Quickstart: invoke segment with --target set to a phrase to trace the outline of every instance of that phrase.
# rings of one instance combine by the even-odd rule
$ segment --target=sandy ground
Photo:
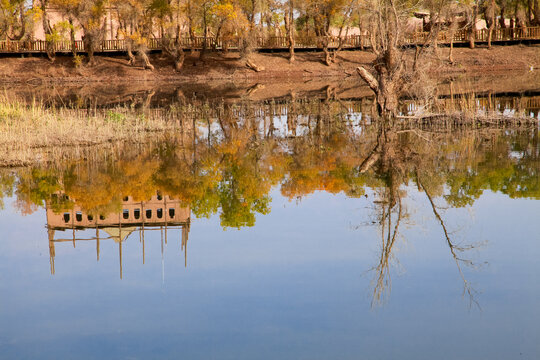
[[[0,83],[25,83],[30,84],[104,82],[122,81],[165,82],[222,80],[239,81],[268,81],[276,79],[299,80],[348,77],[355,75],[355,68],[359,65],[369,66],[374,59],[374,54],[364,51],[341,51],[335,64],[327,66],[322,63],[323,54],[319,52],[302,52],[296,54],[297,61],[291,65],[287,58],[288,53],[253,53],[253,61],[266,69],[258,73],[248,68],[235,51],[227,54],[217,53],[209,53],[203,62],[198,60],[198,54],[188,55],[181,71],[175,73],[171,61],[160,54],[151,54],[151,62],[156,67],[154,71],[144,70],[141,65],[129,66],[125,56],[98,56],[96,66],[76,68],[70,56],[58,56],[53,64],[42,56],[24,57],[0,57]],[[485,48],[470,49],[466,48],[454,48],[454,64],[447,62],[449,48],[441,48],[437,54],[426,56],[427,70],[435,74],[453,75],[470,73],[477,75],[482,73],[501,74],[511,71],[525,72],[530,71],[535,72],[540,71],[540,46],[536,45],[527,46],[516,45],[512,46],[496,46],[489,50]],[[412,56],[414,50],[408,50],[407,57]]]

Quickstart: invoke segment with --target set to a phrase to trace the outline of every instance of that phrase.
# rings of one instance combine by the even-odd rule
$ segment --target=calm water
[[[540,147],[537,128],[497,129],[380,128],[354,113],[342,118],[323,111],[325,116],[273,117],[273,126],[260,119],[243,119],[238,126],[223,118],[221,124],[204,122],[159,144],[90,151],[83,159],[60,159],[54,164],[0,172],[3,209],[0,214],[0,359],[179,359],[538,359],[540,355],[540,281],[540,179]]]

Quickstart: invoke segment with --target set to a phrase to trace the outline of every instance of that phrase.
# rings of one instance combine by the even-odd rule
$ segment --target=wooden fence
[[[492,35],[492,43],[503,42],[509,42],[533,40],[540,40],[540,27],[526,27],[524,28],[498,28],[493,30]],[[406,36],[406,42],[410,44],[420,44],[425,42],[429,36],[429,32],[417,32]],[[470,36],[469,31],[465,30],[454,31],[453,38],[453,43],[468,43]],[[488,29],[482,29],[475,32],[475,42],[488,42]],[[448,31],[440,31],[437,39],[439,43],[448,44],[452,37],[452,33]]]
[[[313,49],[322,48],[325,41],[330,49],[340,47],[345,48],[353,48],[370,47],[369,35],[354,35],[341,37],[314,37],[298,36],[295,40],[295,49]],[[515,42],[531,40],[540,40],[540,27],[528,27],[519,29],[494,29],[492,36],[492,42]],[[19,41],[1,40],[0,45],[0,53],[43,53],[47,51],[47,45],[46,41],[37,40],[33,41]],[[271,37],[259,37],[255,47],[259,50],[286,49],[288,45],[287,37]],[[236,49],[240,47],[240,38],[206,38],[206,49]],[[102,40],[94,50],[96,52],[127,52],[127,42],[123,39],[117,40]],[[67,53],[72,51],[85,52],[85,47],[82,40],[78,40],[73,43],[69,41],[59,41],[51,44],[53,53]],[[202,49],[205,42],[204,37],[198,36],[193,38],[185,37],[181,39],[182,46],[187,49]],[[415,32],[407,35],[405,42],[410,45],[425,43],[430,34],[426,32]],[[465,29],[453,33],[453,43],[468,43],[470,34]],[[160,50],[162,46],[162,40],[158,38],[147,39],[147,46],[149,50]],[[476,30],[475,37],[476,42],[487,42],[488,29]],[[438,35],[438,42],[442,44],[449,43],[452,35],[449,31],[441,31]]]

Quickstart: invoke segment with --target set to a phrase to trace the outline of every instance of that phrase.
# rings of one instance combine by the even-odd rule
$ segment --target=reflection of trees
[[[13,192],[13,188],[15,183],[15,177],[13,173],[12,172],[4,171],[0,170],[0,210],[4,208],[4,202],[3,198],[12,196]]]
[[[487,136],[475,138],[474,148],[482,151],[476,151],[470,157],[474,160],[457,168],[448,175],[447,183],[451,188],[450,194],[446,198],[453,206],[463,206],[471,203],[481,195],[484,190],[490,190],[496,192],[501,192],[513,198],[527,197],[540,198],[540,182],[538,172],[540,168],[540,145],[538,139],[538,131],[531,131],[526,133],[514,131],[508,131],[504,137],[499,133],[491,133]]]
[[[391,281],[390,271],[401,227],[411,219],[407,210],[405,185],[414,184],[425,194],[464,284],[465,292],[474,303],[474,292],[464,275],[463,266],[475,266],[462,253],[477,246],[456,244],[435,201],[442,198],[451,208],[471,205],[485,190],[498,191],[511,197],[540,198],[539,170],[540,166],[540,148],[537,129],[519,130],[443,128],[427,124],[415,127],[408,124],[397,124],[381,127],[379,123],[367,124],[364,118],[355,121],[348,118],[343,103],[328,99],[322,102],[298,102],[286,111],[286,120],[279,124],[278,107],[259,109],[236,107],[224,104],[217,106],[218,120],[208,115],[208,109],[201,109],[194,118],[180,118],[185,125],[182,133],[172,134],[167,141],[149,147],[126,149],[119,155],[99,160],[92,159],[49,167],[37,167],[20,170],[16,175],[0,175],[0,189],[5,196],[15,186],[18,208],[24,213],[29,213],[46,201],[58,212],[71,208],[74,201],[89,214],[103,214],[120,210],[122,197],[132,196],[135,201],[145,201],[160,191],[190,206],[194,216],[203,217],[219,214],[223,227],[254,226],[256,214],[267,214],[270,210],[270,189],[279,185],[281,194],[290,199],[306,196],[316,191],[345,194],[350,197],[365,195],[368,188],[375,192],[376,224],[380,227],[381,247],[379,259],[373,269],[375,273],[373,303],[380,303],[389,292]]]
[[[272,157],[268,153],[271,144],[266,143],[260,145],[252,143],[250,127],[240,127],[225,118],[220,121],[221,133],[222,137],[214,143],[205,141],[184,142],[184,146],[171,145],[167,151],[161,154],[162,163],[155,175],[156,182],[164,192],[177,197],[189,204],[195,215],[207,217],[220,211],[221,223],[226,227],[254,226],[256,212],[264,214],[269,211],[270,198],[267,194],[275,183],[276,173],[272,171],[271,163]]]
[[[402,201],[405,192],[399,188],[408,183],[409,179],[416,183],[419,190],[425,194],[434,216],[441,227],[448,248],[463,282],[464,293],[468,296],[471,304],[478,304],[474,297],[475,291],[465,277],[462,265],[474,268],[476,264],[462,255],[467,251],[476,248],[479,244],[457,244],[452,238],[439,209],[435,204],[433,193],[443,196],[445,183],[457,172],[470,171],[486,158],[501,157],[508,158],[508,148],[494,146],[489,148],[501,150],[496,154],[487,150],[479,156],[478,151],[470,151],[471,138],[464,142],[461,138],[456,142],[466,144],[464,148],[456,148],[450,137],[446,138],[449,151],[434,152],[430,143],[435,139],[434,135],[429,135],[406,131],[396,131],[391,128],[382,128],[372,149],[360,164],[359,168],[361,172],[371,172],[373,177],[380,179],[380,183],[375,188],[378,199],[374,202],[377,214],[377,223],[380,229],[381,246],[378,263],[371,269],[375,273],[372,305],[381,304],[390,290],[391,284],[390,266],[394,258],[393,253],[400,226],[408,216]],[[491,163],[487,170],[481,174],[489,179],[495,172],[498,180],[489,182],[481,179],[478,183],[465,189],[461,188],[460,192],[472,197],[479,193],[484,189],[497,189],[498,184],[503,183],[511,178],[513,173],[508,171],[508,164],[503,163],[500,173],[495,163]],[[444,197],[449,205],[457,205],[448,200],[457,195],[451,192]],[[474,132],[464,137],[472,136],[473,144],[479,134]],[[510,160],[511,168],[522,168]],[[534,167],[527,172],[533,174],[538,171]],[[467,166],[455,167],[458,162],[462,162]],[[486,142],[484,137],[478,142],[482,145]],[[498,144],[500,139],[493,143]],[[499,178],[505,179],[502,183]],[[534,187],[530,187],[533,191],[534,196]],[[528,159],[524,156],[522,160]]]
[[[379,261],[372,269],[375,273],[375,278],[373,282],[373,292],[372,305],[381,304],[390,290],[391,284],[390,266],[393,259],[393,251],[402,222],[408,215],[402,200],[404,193],[399,187],[407,181],[407,166],[417,160],[407,143],[400,140],[399,135],[392,129],[385,126],[380,128],[376,142],[372,149],[361,163],[358,170],[363,173],[372,171],[375,178],[379,179],[380,183],[376,190],[378,198],[374,203],[377,214],[377,223],[380,228],[381,243]]]
[[[89,213],[101,213],[118,209],[124,195],[144,202],[159,190],[180,199],[199,217],[219,213],[224,226],[240,227],[254,224],[256,213],[268,213],[270,200],[268,193],[273,186],[280,184],[282,194],[290,199],[305,196],[318,190],[334,193],[343,192],[349,196],[362,196],[366,188],[385,189],[381,203],[389,206],[385,213],[394,208],[402,197],[399,186],[421,178],[423,189],[433,197],[443,196],[450,206],[464,206],[472,203],[486,190],[499,191],[512,197],[540,197],[538,170],[540,166],[538,131],[534,129],[525,131],[508,130],[504,132],[494,130],[460,131],[449,134],[427,128],[410,129],[396,128],[379,129],[377,124],[369,126],[359,120],[356,124],[347,118],[342,104],[329,100],[320,103],[298,102],[288,111],[284,129],[277,130],[276,115],[270,111],[221,105],[219,122],[199,112],[200,120],[185,128],[184,133],[175,135],[161,144],[145,148],[126,149],[119,155],[100,160],[92,159],[51,167],[26,168],[17,172],[16,191],[19,207],[26,213],[48,200],[59,211],[69,207],[73,198]],[[14,181],[4,176],[10,189]],[[68,197],[54,195],[62,193]]]

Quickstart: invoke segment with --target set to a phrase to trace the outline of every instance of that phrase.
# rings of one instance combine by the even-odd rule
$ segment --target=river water
[[[540,149],[538,124],[531,126],[470,128],[432,125],[384,127],[361,114],[352,104],[321,100],[316,112],[308,102],[293,107],[289,104],[258,107],[251,116],[232,110],[214,121],[206,120],[156,143],[87,150],[81,157],[61,157],[56,162],[0,171],[0,359],[434,359],[537,359],[540,355],[539,300],[540,296]],[[479,95],[476,102],[501,112],[524,111],[511,105],[527,103],[526,116],[539,117],[533,94],[506,95]],[[404,109],[417,109],[416,104],[404,103]]]

